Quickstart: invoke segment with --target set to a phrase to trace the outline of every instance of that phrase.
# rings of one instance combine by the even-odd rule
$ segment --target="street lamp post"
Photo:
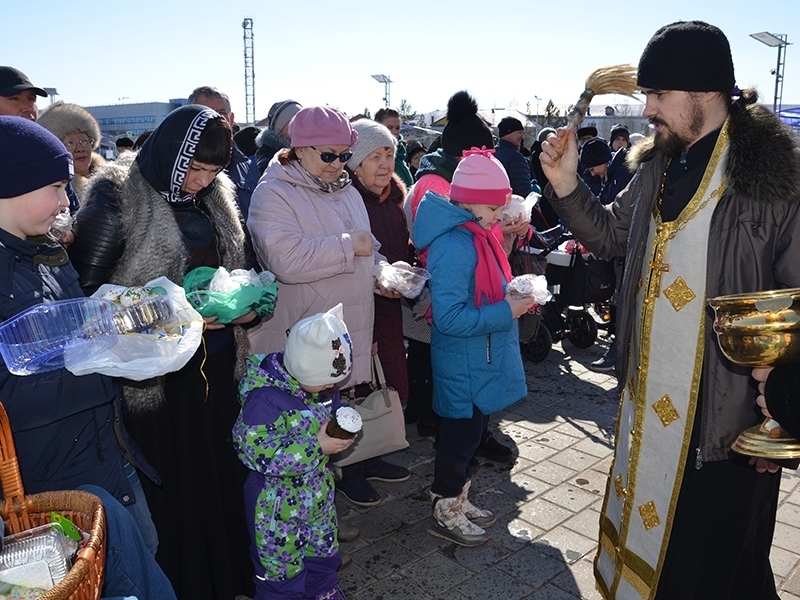
[[[390,85],[392,82],[389,76],[381,74],[370,76],[377,81],[384,84],[385,88],[385,94],[383,100],[386,107],[390,107]]]
[[[43,88],[43,89],[48,95],[50,99],[50,104],[53,104],[55,101],[55,97],[59,95],[56,88]]]
[[[540,126],[542,122],[540,116],[539,110],[541,98],[540,97],[535,95],[536,103],[536,112],[537,122],[538,122]]]
[[[750,34],[750,36],[770,47],[778,47],[777,67],[770,72],[776,77],[775,90],[773,109],[776,114],[780,112],[781,108],[785,61],[785,49],[789,44],[787,34],[774,34],[765,32]]]

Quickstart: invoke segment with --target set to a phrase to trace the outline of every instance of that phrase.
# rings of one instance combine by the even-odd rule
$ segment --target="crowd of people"
[[[355,443],[331,433],[337,409],[369,391],[375,356],[405,407],[405,422],[436,441],[428,533],[466,547],[484,544],[497,516],[468,499],[478,456],[512,462],[515,452],[491,435],[491,415],[529,395],[518,342],[517,318],[535,308],[535,301],[510,294],[508,253],[528,245],[532,231],[563,223],[594,255],[617,265],[617,288],[611,311],[615,343],[592,368],[617,375],[621,397],[615,451],[601,516],[595,577],[604,598],[777,598],[769,558],[780,480],[779,465],[737,455],[729,449],[736,435],[764,414],[777,417],[789,433],[800,435],[796,368],[750,370],[728,362],[715,342],[707,297],[799,286],[800,176],[796,139],[774,114],[756,104],[756,91],[737,89],[729,43],[720,29],[700,21],[668,24],[653,36],[641,56],[637,77],[654,131],[646,138],[618,124],[605,141],[594,127],[542,129],[529,152],[520,120],[506,116],[493,134],[467,90],[450,96],[444,132],[429,147],[402,139],[400,114],[389,108],[352,121],[336,108],[283,100],[271,106],[264,129],[237,127],[228,96],[212,86],[198,87],[144,139],[119,138],[114,161],[99,158],[100,126],[87,110],[65,101],[52,104],[39,115],[36,99],[47,95],[16,67],[0,67],[0,255],[5,266],[0,295],[0,320],[38,304],[90,295],[105,283],[138,287],[161,275],[178,284],[196,267],[269,270],[279,284],[278,298],[269,319],[249,312],[227,324],[206,316],[201,347],[181,370],[141,382],[57,370],[20,377],[0,367],[0,398],[9,413],[26,491],[86,488],[102,496],[109,521],[109,560],[103,597],[344,600],[337,573],[345,561],[338,544],[359,534],[336,517],[334,494],[359,507],[378,506],[384,499],[370,481],[404,482],[410,470],[377,456],[333,470],[330,458]],[[431,279],[419,296],[409,299],[375,279],[383,262],[425,267]],[[523,196],[543,194],[529,218],[500,219],[513,194]],[[73,230],[57,238],[49,230],[57,215],[66,211],[74,216]]]

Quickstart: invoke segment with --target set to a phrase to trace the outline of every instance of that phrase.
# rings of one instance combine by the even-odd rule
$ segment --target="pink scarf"
[[[475,289],[474,300],[476,307],[481,307],[485,298],[488,304],[494,304],[504,299],[505,295],[504,286],[512,277],[509,263],[501,244],[494,232],[496,226],[490,230],[486,230],[472,220],[459,226],[473,232],[473,238],[478,260],[475,273]],[[502,272],[503,281],[499,279],[495,265],[499,265]]]

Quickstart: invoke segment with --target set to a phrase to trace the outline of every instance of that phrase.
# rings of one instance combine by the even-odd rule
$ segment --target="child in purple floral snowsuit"
[[[328,311],[301,320],[291,329],[284,352],[252,356],[240,385],[243,408],[233,428],[233,442],[240,459],[251,470],[244,487],[245,506],[251,534],[250,554],[255,568],[256,600],[289,599],[346,600],[338,584],[337,569],[341,562],[338,548],[333,475],[327,467],[329,455],[347,449],[354,441],[329,437],[324,428],[341,404],[339,392],[332,388],[349,374],[352,364],[352,343],[343,322],[341,304]]]

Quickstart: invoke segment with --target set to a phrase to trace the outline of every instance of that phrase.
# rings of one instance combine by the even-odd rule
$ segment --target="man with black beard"
[[[629,186],[605,207],[596,202],[576,174],[575,136],[562,130],[544,142],[541,160],[549,182],[544,195],[578,238],[601,258],[626,255],[626,275],[622,283],[616,367],[621,398],[615,440],[615,455],[604,499],[595,574],[603,598],[708,599],[778,599],[769,560],[781,474],[777,465],[734,454],[729,447],[741,431],[759,422],[751,370],[728,362],[717,345],[706,299],[721,295],[800,286],[800,167],[792,134],[770,111],[756,104],[757,91],[736,89],[729,43],[720,29],[699,21],[673,23],[658,30],[641,55],[637,79],[646,98],[645,116],[654,124],[654,134],[631,150],[629,163],[636,173]]]

